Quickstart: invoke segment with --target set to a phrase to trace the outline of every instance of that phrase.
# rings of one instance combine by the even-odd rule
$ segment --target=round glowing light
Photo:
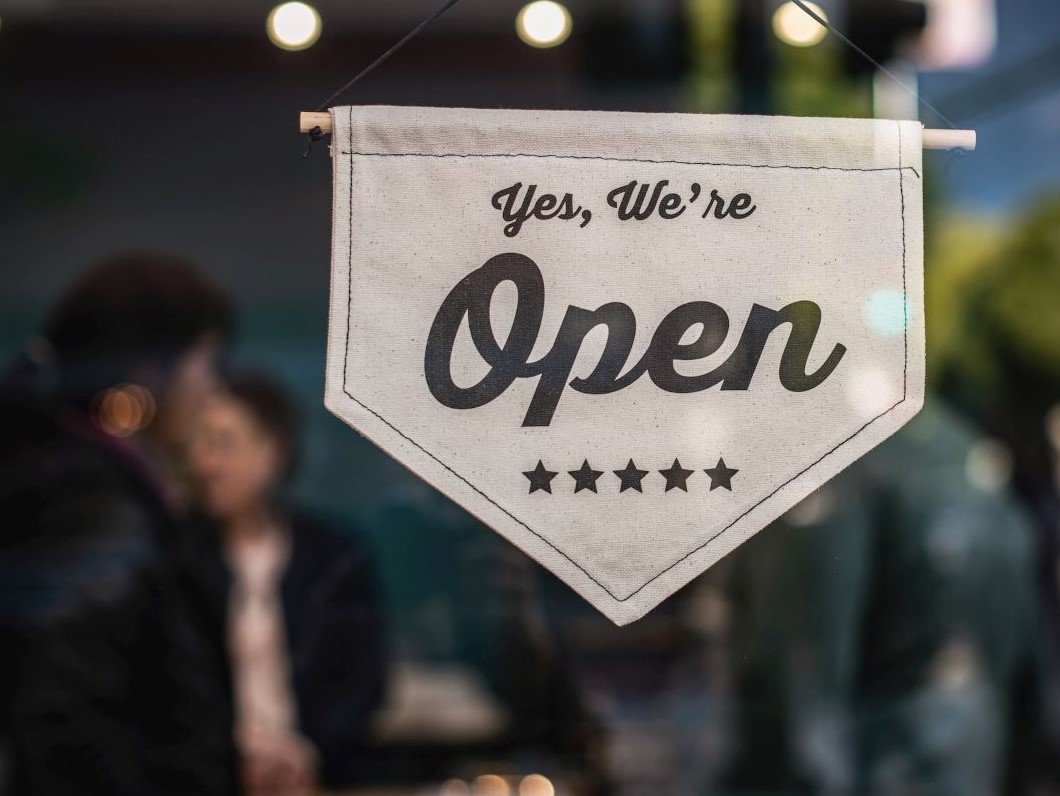
[[[538,774],[529,774],[522,779],[519,785],[518,792],[519,796],[555,796],[555,788],[549,779],[542,775]]]
[[[155,402],[151,393],[139,385],[125,384],[104,391],[96,400],[96,420],[100,428],[113,436],[126,437],[146,427],[153,420],[155,413]]]
[[[510,787],[507,781],[503,777],[493,774],[486,774],[476,777],[472,782],[472,792],[474,796],[510,796]]]
[[[536,0],[523,7],[517,15],[516,30],[521,40],[528,45],[541,48],[553,47],[563,43],[570,35],[572,28],[572,20],[568,9],[554,0]]]
[[[785,2],[774,13],[772,21],[773,29],[777,37],[789,45],[800,47],[808,47],[813,46],[821,42],[827,34],[827,29],[793,2]],[[827,20],[827,15],[821,7],[811,2],[805,2],[806,6],[822,19]]]
[[[282,49],[293,51],[302,50],[312,46],[320,37],[322,26],[320,15],[314,7],[302,2],[287,2],[273,8],[267,17],[266,30],[271,42]]]

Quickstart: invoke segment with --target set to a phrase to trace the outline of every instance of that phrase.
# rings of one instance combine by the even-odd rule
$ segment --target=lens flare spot
[[[864,305],[864,320],[869,329],[881,337],[893,337],[904,334],[913,315],[913,307],[904,291],[891,288],[885,288],[876,291],[869,296]]]

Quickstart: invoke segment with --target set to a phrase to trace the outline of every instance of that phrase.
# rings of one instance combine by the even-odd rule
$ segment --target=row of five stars
[[[619,493],[630,489],[643,493],[642,481],[650,471],[641,469],[630,459],[625,469],[611,471],[620,479]],[[688,491],[687,481],[696,471],[682,467],[677,458],[670,467],[658,471],[666,480],[664,492],[668,492],[673,489]],[[552,495],[552,481],[559,472],[547,470],[540,459],[534,469],[522,473],[530,482],[529,495],[541,490]],[[594,470],[585,459],[580,468],[568,472],[575,482],[574,493],[586,490],[597,492],[597,481],[605,471]],[[710,491],[720,487],[732,491],[731,479],[739,470],[726,466],[723,459],[719,458],[717,466],[703,470],[710,478]]]

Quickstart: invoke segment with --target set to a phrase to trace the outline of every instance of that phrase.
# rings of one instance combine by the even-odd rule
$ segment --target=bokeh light
[[[529,774],[522,779],[519,785],[518,792],[519,796],[555,796],[555,788],[549,779],[542,775],[538,774]]]
[[[507,780],[500,776],[495,774],[485,774],[475,778],[472,782],[472,792],[473,796],[509,796],[511,790]]]
[[[866,324],[876,334],[883,337],[892,337],[900,335],[906,330],[908,322],[913,314],[913,308],[904,291],[892,288],[885,288],[876,291],[869,296],[864,307],[864,315]]]
[[[782,41],[790,45],[798,47],[808,47],[813,46],[821,42],[827,34],[827,29],[800,8],[794,2],[785,2],[775,11],[772,22],[773,29],[777,37]],[[827,15],[821,7],[811,2],[806,2],[805,5],[821,18],[827,21]]]
[[[154,398],[150,392],[141,386],[133,384],[123,384],[102,392],[94,402],[96,424],[104,431],[112,436],[127,437],[148,426],[154,418],[156,409]]]
[[[856,415],[867,419],[875,416],[884,411],[901,399],[902,391],[900,379],[896,381],[884,368],[870,366],[855,372],[847,385],[847,402]]]
[[[439,796],[470,796],[471,790],[469,785],[463,780],[454,778],[445,781],[441,787]]]
[[[517,34],[524,43],[540,48],[553,47],[563,43],[570,35],[572,28],[572,19],[568,9],[554,0],[535,0],[522,8],[517,16],[516,23]]]
[[[1011,449],[1004,443],[999,440],[991,438],[985,438],[976,442],[969,450],[965,465],[966,476],[969,482],[981,490],[989,492],[998,492],[1007,486],[1011,479],[1014,465]]]
[[[302,2],[287,2],[273,8],[267,17],[266,30],[271,42],[282,49],[293,51],[302,50],[312,46],[320,37],[322,26],[320,15],[314,7]]]
[[[836,501],[836,495],[833,489],[826,485],[814,491],[791,509],[784,516],[784,520],[791,525],[798,527],[805,527],[818,524],[824,521],[832,514]]]

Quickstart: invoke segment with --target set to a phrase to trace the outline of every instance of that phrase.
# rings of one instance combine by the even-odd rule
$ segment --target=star
[[[679,460],[675,458],[673,465],[669,468],[659,471],[666,479],[666,486],[664,491],[669,491],[675,488],[679,488],[687,492],[687,480],[693,474],[694,470],[688,470],[681,467]]]
[[[585,459],[582,466],[577,470],[568,472],[575,480],[575,493],[585,489],[597,492],[596,480],[602,475],[603,471],[597,471],[592,469]]]
[[[639,492],[643,492],[642,485],[642,480],[649,471],[638,469],[631,458],[625,469],[612,471],[621,479],[620,493],[630,489],[634,489]]]
[[[721,487],[732,491],[731,480],[734,475],[740,471],[738,469],[728,468],[725,464],[723,459],[719,457],[716,467],[704,470],[711,479],[710,490],[712,491],[717,488]]]
[[[540,459],[533,470],[523,472],[523,475],[527,477],[530,481],[529,494],[533,494],[536,491],[541,490],[551,494],[551,481],[558,473],[546,469]]]

